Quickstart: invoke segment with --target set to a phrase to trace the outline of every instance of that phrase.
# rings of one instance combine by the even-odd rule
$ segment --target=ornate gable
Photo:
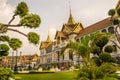
[[[65,35],[73,34],[74,33],[78,33],[81,29],[82,31],[83,27],[82,23],[76,23],[72,15],[72,12],[70,7],[70,15],[67,23],[65,25],[64,23],[61,31],[61,32],[65,33]]]
[[[48,46],[53,44],[53,43],[50,37],[49,33],[48,31],[48,36],[46,41],[41,42],[40,49],[47,48]]]
[[[65,32],[57,31],[55,37],[55,39],[62,37],[60,38],[66,38],[65,34],[63,33]]]

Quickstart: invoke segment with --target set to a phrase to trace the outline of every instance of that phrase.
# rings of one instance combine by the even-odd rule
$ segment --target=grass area
[[[21,77],[21,80],[75,80],[75,72],[60,72],[56,73],[52,73],[40,74],[17,74],[15,75]]]

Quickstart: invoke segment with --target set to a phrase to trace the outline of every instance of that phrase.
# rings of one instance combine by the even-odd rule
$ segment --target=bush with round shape
[[[6,44],[0,44],[0,56],[7,56],[9,53],[8,54],[9,48]]]
[[[108,13],[108,15],[113,16],[115,14],[115,10],[114,9],[110,9]]]
[[[115,50],[114,46],[108,45],[107,45],[104,50],[106,52],[111,53]]]
[[[39,42],[39,38],[40,40],[39,35],[34,32],[29,32],[28,35],[28,39],[31,43],[36,44],[40,43]]]
[[[114,19],[113,22],[114,25],[118,25],[120,22],[120,20],[116,19]]]
[[[5,68],[0,68],[0,80],[9,80],[10,76],[12,78],[14,78],[14,75],[12,70]]]
[[[120,6],[117,10],[117,13],[120,17]]]
[[[17,38],[11,38],[9,42],[9,46],[14,50],[16,50],[22,46],[22,42]]]
[[[9,36],[3,35],[1,36],[0,37],[0,41],[6,42],[5,41],[9,42],[9,38],[10,40]]]
[[[111,56],[109,53],[105,52],[103,54],[102,52],[99,56],[99,59],[103,62],[110,62],[112,57]]]
[[[18,16],[22,17],[28,14],[28,10],[29,12],[27,4],[24,2],[20,2],[17,7],[15,11],[15,15],[20,15]]]
[[[29,14],[25,16],[20,20],[20,25],[25,26],[31,28],[35,28],[39,27],[39,26],[41,22],[40,17],[38,15],[34,14]]]

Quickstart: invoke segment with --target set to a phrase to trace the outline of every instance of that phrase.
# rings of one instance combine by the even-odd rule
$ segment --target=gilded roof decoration
[[[56,40],[58,37],[65,38],[66,38],[66,37],[64,33],[60,31],[57,31],[55,37]]]
[[[48,32],[48,36],[46,42],[52,42],[49,31]]]
[[[52,41],[48,30],[48,36],[46,41],[41,42],[40,49],[50,47],[48,46],[52,45],[53,42]]]
[[[68,21],[67,25],[68,23],[68,25],[75,24],[75,21],[72,15],[72,12],[70,7],[70,15]]]
[[[116,8],[116,9],[120,8],[120,0],[118,0],[118,2]]]

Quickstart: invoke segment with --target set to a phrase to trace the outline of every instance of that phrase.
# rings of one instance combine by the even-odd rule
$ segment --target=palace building
[[[40,65],[45,69],[49,68],[53,64],[58,66],[59,68],[65,66],[63,67],[67,68],[72,64],[76,65],[78,61],[78,55],[74,53],[72,54],[71,55],[69,51],[65,51],[64,53],[65,54],[61,56],[60,53],[62,48],[66,46],[68,43],[72,41],[73,42],[80,42],[81,38],[84,38],[84,36],[90,35],[90,34],[98,31],[101,32],[109,32],[113,34],[114,34],[114,25],[113,27],[110,21],[110,18],[107,18],[96,23],[89,26],[85,28],[84,27],[81,22],[76,22],[72,14],[71,7],[70,9],[70,13],[69,18],[67,22],[68,23],[66,23],[62,25],[62,29],[61,30],[56,32],[55,39],[55,41],[52,41],[48,32],[48,36],[46,41],[42,41],[40,45]],[[120,0],[119,1],[116,7],[116,8],[120,7]],[[117,53],[120,53],[120,50],[116,48]],[[109,43],[115,45],[111,42],[109,42]],[[79,61],[82,61],[81,57]]]
[[[39,63],[40,59],[39,61],[39,55],[38,54],[35,54],[31,55],[27,55],[13,56],[3,56],[2,58],[0,67],[11,68],[12,68],[12,70],[17,63],[18,68],[20,69],[21,68],[25,70],[27,70],[29,65],[33,68],[35,68],[35,66]],[[17,59],[16,60],[16,58],[17,58]]]

